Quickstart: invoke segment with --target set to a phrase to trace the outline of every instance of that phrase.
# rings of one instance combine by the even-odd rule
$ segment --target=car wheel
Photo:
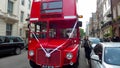
[[[41,67],[37,65],[32,61],[30,59],[29,63],[32,68],[41,68]]]
[[[20,48],[16,48],[15,51],[16,56],[17,55],[21,54],[21,49]]]

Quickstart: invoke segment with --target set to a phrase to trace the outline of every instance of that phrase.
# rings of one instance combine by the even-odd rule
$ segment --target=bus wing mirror
[[[77,24],[78,22],[78,27],[82,27],[82,21],[78,21]]]

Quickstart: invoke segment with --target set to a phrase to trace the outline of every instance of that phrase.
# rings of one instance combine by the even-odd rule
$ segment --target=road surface
[[[4,56],[0,57],[0,68],[31,68],[28,61],[27,56],[27,51],[23,51],[22,54],[18,55],[12,55]],[[80,65],[79,63],[79,68],[89,68],[87,62],[86,64],[86,60],[84,56],[85,56],[84,53],[84,48],[79,48],[81,49],[80,52],[80,57],[79,61]]]

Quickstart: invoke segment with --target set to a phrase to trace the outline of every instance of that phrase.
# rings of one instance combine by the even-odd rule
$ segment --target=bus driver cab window
[[[30,37],[33,38],[37,37],[38,38],[45,39],[47,36],[47,29],[46,31],[47,26],[45,22],[39,22],[37,23],[33,23],[29,26],[31,26],[30,29],[32,33],[31,33]]]

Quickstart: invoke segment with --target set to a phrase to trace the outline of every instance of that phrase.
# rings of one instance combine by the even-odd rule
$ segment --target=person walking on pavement
[[[85,52],[85,56],[88,61],[88,63],[90,67],[91,68],[91,63],[90,59],[91,47],[90,40],[89,42],[88,36],[85,36],[85,37],[82,43],[82,47],[84,47]]]

